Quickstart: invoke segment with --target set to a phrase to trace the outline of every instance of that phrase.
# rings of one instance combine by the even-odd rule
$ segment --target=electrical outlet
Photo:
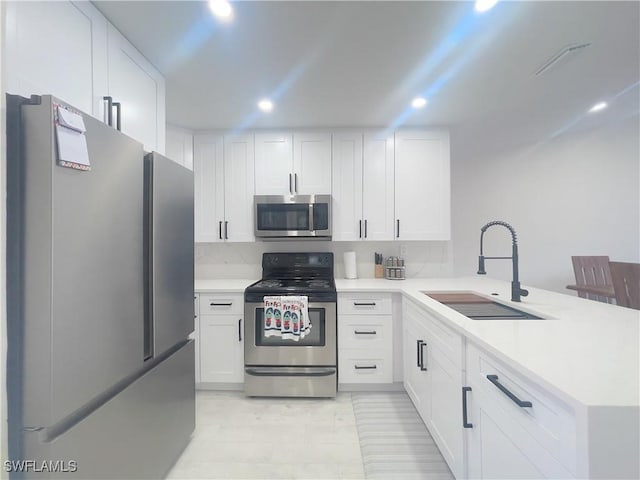
[[[407,249],[406,245],[401,245],[399,249],[399,254],[402,258],[406,257]]]

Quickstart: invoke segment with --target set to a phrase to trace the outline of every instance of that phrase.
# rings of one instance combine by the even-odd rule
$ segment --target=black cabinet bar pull
[[[359,220],[359,238],[362,238],[362,220]]]
[[[242,342],[242,334],[241,330],[242,326],[242,319],[239,319],[238,322],[238,341],[241,342]]]
[[[104,96],[102,100],[107,102],[106,112],[107,114],[107,123],[109,126],[113,126],[112,110],[113,108],[113,100],[111,96]]]
[[[225,239],[228,239],[228,221],[226,221],[224,222],[225,232]]]
[[[417,367],[421,367],[420,355],[422,340],[417,340]]]
[[[294,174],[294,193],[298,193],[298,178],[297,174],[298,173]]]
[[[358,335],[376,335],[377,332],[375,330],[371,331],[362,331],[354,330],[354,333]]]
[[[426,342],[422,342],[422,343],[420,346],[420,370],[422,371],[426,371],[428,370],[426,366],[424,364],[424,351],[423,347],[424,347],[428,346]]]
[[[357,370],[368,369],[377,369],[377,367],[376,365],[368,366],[362,366],[356,365],[353,367]]]
[[[121,103],[119,102],[113,102],[113,106],[116,107],[116,129],[121,132]]]
[[[365,303],[358,302],[354,302],[354,306],[376,306],[376,304],[375,302]]]
[[[495,375],[486,375],[487,379],[492,383],[502,392],[510,399],[520,407],[532,407],[532,403],[529,401],[523,401],[519,399],[514,394],[498,381],[498,376],[494,374]]]
[[[222,239],[222,221],[219,221],[219,239]]]
[[[289,183],[290,193],[293,193],[292,180],[292,175],[290,172],[289,177]]]
[[[367,238],[367,221],[365,218],[364,223],[364,237]]]
[[[232,306],[232,302],[224,303],[211,302],[210,305],[210,306],[214,307],[219,306]]]
[[[462,399],[463,421],[463,428],[473,428],[473,424],[468,422],[467,403],[467,392],[468,392],[472,391],[472,388],[467,386],[463,386],[465,387],[462,387]]]
[[[400,234],[400,221],[401,220],[397,219],[397,233],[396,237],[399,238]]]

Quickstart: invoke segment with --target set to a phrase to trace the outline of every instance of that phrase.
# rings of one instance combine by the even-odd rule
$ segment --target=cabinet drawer
[[[377,352],[363,351],[359,349],[340,349],[338,357],[338,383],[391,383],[393,379],[392,362],[390,355],[386,355],[385,352]]]
[[[199,314],[204,315],[231,314],[238,314],[242,315],[244,311],[244,299],[242,294],[208,294],[200,293]]]
[[[392,312],[392,305],[391,294],[368,293],[358,294],[338,294],[338,313],[350,315],[390,315]]]
[[[473,389],[478,389],[481,396],[509,417],[508,422],[514,422],[527,432],[562,465],[575,475],[577,471],[576,419],[573,410],[563,402],[546,392],[539,386],[518,374],[501,362],[472,344],[467,345],[467,380]],[[516,400],[532,403],[530,407],[517,405]],[[506,391],[500,390],[498,384]],[[514,398],[510,398],[509,394],[513,394]]]
[[[343,315],[340,319],[338,327],[338,343],[341,348],[366,348],[374,350],[378,350],[392,347],[391,322],[392,317],[389,315]]]

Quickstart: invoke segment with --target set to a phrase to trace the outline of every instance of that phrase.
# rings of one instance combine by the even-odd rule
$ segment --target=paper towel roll
[[[345,252],[344,255],[345,279],[357,279],[356,260],[356,254],[353,250],[349,252]]]

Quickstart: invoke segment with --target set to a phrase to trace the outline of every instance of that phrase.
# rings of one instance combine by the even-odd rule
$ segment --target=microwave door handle
[[[310,231],[314,231],[315,230],[314,221],[314,205],[315,204],[311,203],[309,205],[309,229]]]

